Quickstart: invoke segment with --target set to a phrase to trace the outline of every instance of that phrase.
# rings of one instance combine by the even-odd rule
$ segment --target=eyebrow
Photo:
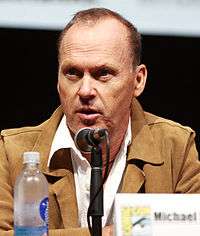
[[[88,68],[90,72],[91,71],[95,71],[105,68],[109,70],[111,70],[117,72],[118,72],[118,68],[112,64],[111,63],[107,64],[109,63],[107,63],[103,64],[95,65],[95,66],[91,68],[91,67]],[[60,65],[61,69],[66,68],[74,67],[81,70],[85,67],[80,65],[79,65],[70,61],[67,60],[65,61]]]
[[[74,63],[68,61],[64,61],[60,66],[61,68],[66,67],[81,67],[79,66],[78,66]]]
[[[115,67],[111,64],[103,64],[101,65],[97,65],[92,68],[92,71],[94,71],[102,69],[106,69],[114,71],[118,71],[118,68]]]

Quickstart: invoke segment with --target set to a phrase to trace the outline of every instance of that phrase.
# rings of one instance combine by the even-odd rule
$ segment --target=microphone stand
[[[90,194],[90,208],[88,209],[88,213],[92,218],[92,236],[102,236],[102,216],[104,215],[103,210],[103,196],[102,175],[102,151],[100,145],[95,146],[97,147],[92,147],[91,156],[91,173]]]

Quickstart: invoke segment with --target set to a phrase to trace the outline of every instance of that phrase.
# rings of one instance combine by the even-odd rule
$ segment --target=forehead
[[[90,54],[96,54],[96,56],[106,54],[104,55],[110,56],[124,60],[129,54],[130,49],[128,37],[128,32],[126,27],[122,23],[115,19],[109,18],[110,19],[105,19],[98,22],[94,24],[86,23],[77,23],[70,28],[66,33],[63,38],[60,49],[60,58],[63,59],[66,57],[71,58],[69,57],[84,56],[87,52],[87,57]]]

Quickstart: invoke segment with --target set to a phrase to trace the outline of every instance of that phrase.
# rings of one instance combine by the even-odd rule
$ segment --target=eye
[[[65,77],[66,77],[71,80],[77,79],[82,77],[83,75],[83,73],[78,69],[74,67],[70,67],[66,69],[65,69],[63,73],[64,73]]]
[[[102,68],[98,69],[97,71],[95,71],[93,76],[97,79],[100,80],[104,80],[102,81],[108,80],[115,74],[114,71],[108,68]]]
[[[100,69],[98,73],[99,76],[106,76],[111,73],[110,72],[108,69],[104,68],[102,69]]]

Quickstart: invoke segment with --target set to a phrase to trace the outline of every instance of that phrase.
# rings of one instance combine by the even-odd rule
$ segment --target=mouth
[[[101,115],[103,114],[99,111],[95,109],[89,108],[82,108],[78,110],[77,113],[81,119],[90,120],[96,119],[96,118]]]

